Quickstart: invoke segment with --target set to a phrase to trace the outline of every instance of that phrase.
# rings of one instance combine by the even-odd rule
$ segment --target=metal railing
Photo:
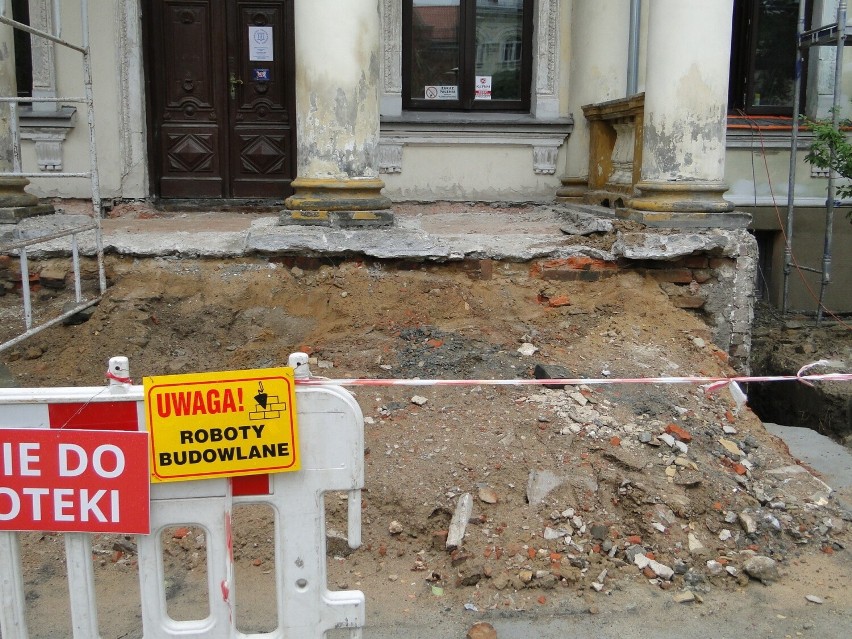
[[[7,0],[0,0],[0,22],[36,37],[43,38],[82,54],[84,97],[20,97],[0,96],[0,104],[8,104],[12,142],[13,172],[0,172],[0,177],[44,177],[43,173],[23,171],[18,106],[22,103],[44,102],[49,103],[63,103],[68,102],[84,104],[87,110],[90,170],[81,172],[50,172],[50,178],[89,178],[91,182],[93,223],[26,240],[15,241],[0,247],[0,253],[9,254],[17,251],[20,259],[25,326],[25,332],[13,339],[0,344],[1,351],[97,303],[106,291],[106,281],[103,259],[103,247],[101,225],[101,200],[96,145],[94,107],[89,39],[88,0],[81,0],[81,43],[77,44],[61,38],[61,9],[59,0],[53,0],[53,21],[50,32],[37,29],[15,20],[7,15]],[[26,247],[57,239],[71,236],[73,265],[75,276],[75,297],[77,304],[73,309],[36,327],[32,326],[32,312]],[[100,295],[94,300],[82,301],[77,235],[94,230],[96,255],[98,266]]]
[[[0,344],[0,352],[21,342],[29,337],[74,315],[96,304],[101,300],[106,289],[106,280],[103,266],[101,236],[98,224],[90,224],[35,238],[13,242],[2,247],[2,253],[17,251],[19,255],[25,331],[19,335]],[[62,238],[71,236],[71,253],[74,278],[75,306],[62,314],[38,325],[33,325],[32,299],[29,274],[28,247]],[[89,300],[83,300],[79,251],[77,235],[92,231],[96,232],[99,272],[99,295]]]

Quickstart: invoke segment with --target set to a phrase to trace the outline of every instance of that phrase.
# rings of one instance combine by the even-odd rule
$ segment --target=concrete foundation
[[[757,256],[757,243],[745,229],[660,230],[626,225],[609,210],[600,207],[556,205],[527,206],[482,204],[395,204],[392,227],[372,228],[376,211],[312,211],[301,221],[291,218],[285,227],[274,213],[233,215],[213,212],[148,218],[135,202],[126,218],[118,205],[111,218],[103,221],[104,251],[143,257],[163,256],[227,258],[245,256],[294,257],[307,264],[314,260],[319,265],[335,258],[397,262],[466,263],[476,270],[493,261],[526,262],[534,276],[555,280],[593,281],[631,270],[656,279],[675,305],[699,314],[708,326],[708,335],[738,371],[748,372]],[[35,233],[54,216],[21,221],[22,233]],[[94,254],[94,241],[85,236],[79,243],[82,254]],[[68,249],[64,245],[47,243],[39,250],[51,255]]]

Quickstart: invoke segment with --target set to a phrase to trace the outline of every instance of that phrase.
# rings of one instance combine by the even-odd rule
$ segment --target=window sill
[[[482,112],[441,112],[407,111],[400,116],[385,116],[381,117],[380,162],[380,173],[402,173],[403,146],[430,145],[491,145],[533,147],[533,170],[535,174],[555,175],[558,150],[572,130],[574,122],[572,117],[544,120],[540,120],[529,114]]]

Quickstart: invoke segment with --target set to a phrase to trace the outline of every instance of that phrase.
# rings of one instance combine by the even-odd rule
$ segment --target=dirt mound
[[[850,535],[825,486],[805,472],[747,408],[737,403],[726,389],[714,395],[692,385],[581,385],[559,388],[476,385],[456,387],[381,387],[353,390],[366,419],[366,488],[363,494],[363,547],[350,555],[343,544],[333,543],[328,577],[331,588],[359,588],[385,614],[414,607],[471,606],[509,610],[566,606],[579,600],[586,609],[606,604],[588,597],[623,589],[635,582],[663,589],[687,590],[699,598],[711,591],[743,588],[754,577],[769,583],[802,552],[840,553]],[[674,307],[655,281],[630,272],[596,282],[541,282],[525,264],[498,264],[483,268],[346,262],[311,270],[268,261],[112,260],[108,263],[112,286],[88,323],[55,327],[2,355],[20,385],[101,385],[107,358],[128,355],[134,380],[150,375],[284,365],[290,351],[310,352],[314,374],[336,377],[483,379],[533,377],[536,366],[580,378],[731,375],[700,317]],[[241,507],[235,514],[237,588],[246,607],[244,631],[272,630],[276,612],[263,607],[264,592],[272,591],[272,516],[261,508]],[[177,618],[192,618],[207,600],[196,592],[204,570],[204,532],[190,525],[165,535],[171,611]],[[57,603],[50,590],[61,576],[54,535],[29,535],[25,543],[29,589],[37,612]],[[96,546],[99,574],[118,592],[135,578],[133,539],[102,538]],[[327,495],[329,527],[345,531],[345,495]],[[450,523],[462,505],[470,504],[470,514]],[[462,541],[447,546],[462,525]],[[120,622],[133,626],[133,613]]]

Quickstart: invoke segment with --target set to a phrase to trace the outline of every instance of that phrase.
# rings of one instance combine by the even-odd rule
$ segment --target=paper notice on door
[[[249,46],[249,61],[273,61],[273,28],[270,26],[248,26]]]
[[[476,76],[474,98],[476,100],[491,100],[492,94],[492,76]]]

